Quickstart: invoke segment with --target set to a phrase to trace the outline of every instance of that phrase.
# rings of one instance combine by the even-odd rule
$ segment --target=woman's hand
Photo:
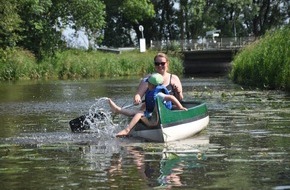
[[[137,105],[141,103],[142,102],[141,97],[139,94],[136,94],[134,97],[134,104]]]
[[[179,101],[181,101],[183,98],[182,90],[177,86],[175,85],[173,85],[173,90],[174,94]]]
[[[175,85],[173,85],[173,91],[177,94],[181,93],[177,86]]]

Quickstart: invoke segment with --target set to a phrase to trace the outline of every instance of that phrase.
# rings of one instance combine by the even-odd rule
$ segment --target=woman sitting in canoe
[[[127,136],[140,119],[149,127],[156,126],[159,120],[152,118],[152,113],[154,112],[155,106],[155,101],[157,97],[161,97],[163,100],[163,102],[168,109],[172,109],[172,105],[173,103],[176,108],[174,109],[187,110],[185,107],[183,107],[176,97],[172,95],[170,95],[166,87],[162,85],[163,83],[163,77],[159,73],[155,73],[145,80],[148,84],[148,88],[145,95],[145,111],[137,110],[131,110],[123,109],[115,104],[111,99],[109,99],[109,103],[112,110],[115,113],[123,114],[129,116],[133,116],[133,117],[128,126],[123,130],[119,132],[116,136],[118,137]]]
[[[154,58],[154,66],[156,73],[158,73],[162,75],[163,79],[163,85],[167,88],[171,95],[173,95],[180,101],[182,101],[183,97],[182,85],[178,76],[170,73],[168,72],[169,68],[169,60],[166,54],[162,53],[158,53]],[[134,104],[140,104],[142,100],[142,98],[145,94],[148,88],[147,83],[143,80],[141,80],[136,93],[134,97]],[[150,73],[149,75],[145,76],[145,78],[146,78],[150,77]]]

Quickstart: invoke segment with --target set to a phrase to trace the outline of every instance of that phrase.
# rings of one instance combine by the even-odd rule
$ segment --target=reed
[[[20,49],[8,50],[10,51],[4,50],[0,51],[2,59],[0,59],[0,80],[38,79],[87,79],[105,77],[130,76],[138,76],[154,72],[153,59],[157,52],[155,51],[148,51],[144,53],[141,53],[137,51],[125,51],[120,54],[108,53],[97,51],[89,51],[73,49],[57,52],[54,57],[48,57],[38,61],[35,58],[30,52]],[[180,75],[183,73],[183,68],[182,59],[174,55],[169,55],[171,72]]]
[[[264,36],[254,43],[248,46],[236,55],[233,62],[233,66],[230,74],[230,78],[235,82],[239,84],[262,88],[271,89],[284,89],[290,91],[290,27],[285,27],[285,28],[267,32]]]

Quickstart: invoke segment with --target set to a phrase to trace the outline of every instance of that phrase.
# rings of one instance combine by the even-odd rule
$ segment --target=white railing
[[[252,43],[258,38],[254,37],[232,37],[230,38],[203,38],[188,40],[175,40],[151,41],[151,45],[150,48],[160,50],[178,50],[185,51],[200,50],[221,49],[235,49],[243,47]]]

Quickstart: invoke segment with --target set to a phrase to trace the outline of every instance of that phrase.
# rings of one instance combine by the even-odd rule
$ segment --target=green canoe
[[[209,122],[209,117],[207,107],[205,103],[198,102],[194,101],[185,101],[181,104],[188,109],[187,111],[183,110],[170,110],[165,107],[160,98],[157,98],[157,106],[159,121],[158,126],[152,128],[146,127],[143,123],[139,122],[134,128],[131,132],[131,136],[144,138],[151,141],[163,142],[167,142],[185,139],[194,135],[205,129]]]

